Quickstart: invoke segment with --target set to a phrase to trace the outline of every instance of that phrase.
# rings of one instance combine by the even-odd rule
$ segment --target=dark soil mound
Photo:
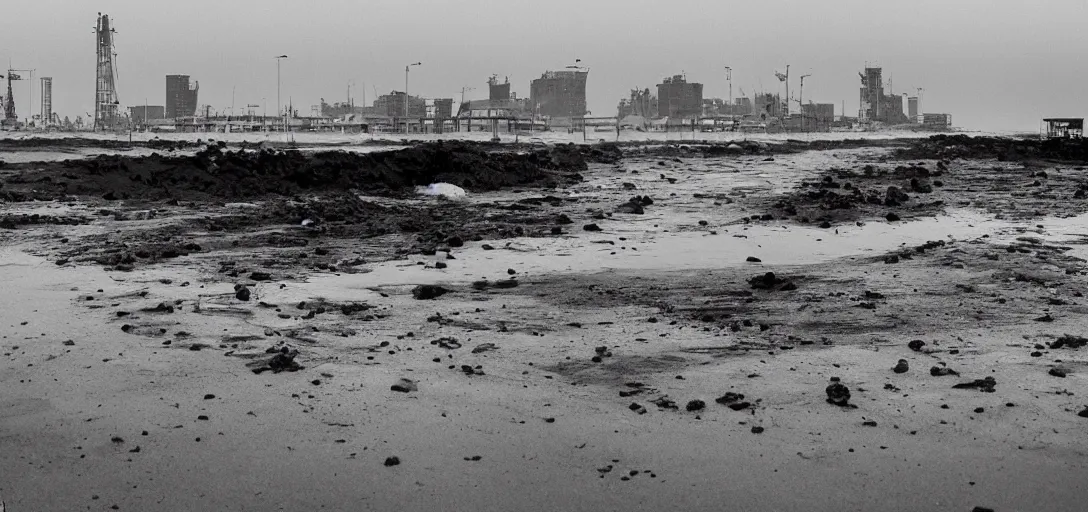
[[[65,162],[33,170],[7,182],[29,185],[39,194],[43,192],[56,196],[89,195],[113,199],[239,200],[273,195],[290,196],[302,193],[356,190],[375,195],[412,194],[414,187],[439,182],[451,183],[474,192],[487,191],[514,186],[554,187],[580,181],[577,171],[586,169],[586,155],[597,149],[562,146],[528,153],[490,152],[480,145],[463,142],[436,142],[397,151],[362,154],[334,151],[307,154],[297,151],[224,151],[220,146],[211,146],[191,157],[164,157],[156,154],[148,157],[101,156],[94,159]]]
[[[1046,140],[991,137],[973,137],[965,135],[936,135],[927,139],[916,141],[910,147],[898,151],[896,157],[907,159],[952,159],[956,158],[973,159],[995,158],[1002,161],[1008,160],[1047,159],[1066,161],[1088,162],[1088,139],[1071,140],[1067,139],[1052,139]]]

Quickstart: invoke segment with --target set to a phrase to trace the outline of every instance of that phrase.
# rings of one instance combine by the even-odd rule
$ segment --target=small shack
[[[1084,118],[1050,118],[1043,121],[1046,123],[1046,130],[1047,138],[1052,138],[1079,139],[1083,137]]]

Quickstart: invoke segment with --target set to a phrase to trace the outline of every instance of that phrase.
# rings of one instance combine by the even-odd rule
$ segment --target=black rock
[[[599,232],[603,230],[597,225],[598,224],[593,223],[584,226],[583,229],[588,232]]]
[[[827,221],[824,221],[818,226],[823,229],[828,229],[832,227],[831,223]]]
[[[436,262],[435,264],[435,268],[438,269],[446,269],[448,266],[448,264],[444,262]]]
[[[464,241],[461,237],[457,236],[453,236],[448,238],[446,242],[451,247],[464,247]]]
[[[838,406],[847,406],[851,395],[849,389],[844,385],[839,382],[834,382],[826,387],[825,391],[828,397],[828,402]]]
[[[996,381],[993,377],[987,377],[983,379],[977,379],[971,382],[959,383],[953,386],[954,389],[977,389],[982,392],[987,392],[991,393],[995,391]]]
[[[572,224],[573,220],[567,215],[562,213],[557,216],[556,221],[559,224],[563,225]]]
[[[433,300],[451,291],[443,287],[435,285],[418,285],[412,291],[413,297],[417,300]]]
[[[406,393],[418,391],[418,385],[413,381],[409,379],[403,378],[391,386],[390,389],[395,392]]]
[[[760,434],[764,432],[765,428],[761,426],[753,426],[751,429],[751,433],[756,434]]]
[[[932,366],[930,372],[931,376],[939,377],[940,376],[957,376],[960,374],[956,371],[951,369],[944,366]]]
[[[692,400],[687,403],[686,408],[687,411],[692,412],[701,410],[705,408],[705,402],[701,400]]]
[[[906,373],[909,369],[908,362],[904,359],[900,359],[896,365],[893,369],[894,372],[898,374]]]
[[[248,287],[240,284],[235,286],[236,293],[235,295],[237,300],[242,301],[249,301],[251,297],[251,293]]]
[[[1056,368],[1051,368],[1048,372],[1049,375],[1061,378],[1065,378],[1067,376],[1067,372],[1065,369],[1054,367]]]
[[[620,205],[616,207],[615,212],[617,213],[640,214],[644,214],[645,212],[644,207],[640,203],[631,201]]]
[[[1079,348],[1088,345],[1088,338],[1066,334],[1060,337],[1054,342],[1049,344],[1051,349],[1058,349],[1063,347],[1074,348]]]
[[[900,221],[901,220],[900,216],[893,212],[889,212],[885,217],[887,221],[892,222]]]
[[[396,466],[400,464],[401,462],[399,458],[400,457],[393,456],[392,457],[388,457],[384,462],[384,466],[389,467]]]
[[[908,343],[908,347],[913,351],[920,352],[926,344],[923,340],[913,340]]]
[[[900,261],[900,256],[898,255],[893,255],[895,254],[887,256],[884,258],[884,263],[887,264],[898,264]]]
[[[763,261],[759,258],[751,256],[750,256],[746,258],[746,262],[756,263],[760,263]]]
[[[481,247],[482,249],[486,251],[490,251],[495,249],[494,247],[488,244],[483,244]]]
[[[898,206],[910,200],[909,196],[899,188],[894,186],[889,186],[886,192],[884,203],[887,206]]]
[[[254,272],[250,274],[250,279],[257,281],[268,281],[272,279],[271,274],[266,272]]]
[[[738,402],[744,399],[744,395],[732,392],[728,392],[721,397],[715,399],[715,402],[720,404],[725,405],[733,403]]]

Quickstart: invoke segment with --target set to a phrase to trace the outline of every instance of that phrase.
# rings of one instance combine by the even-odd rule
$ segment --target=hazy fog
[[[93,29],[98,10],[111,16],[117,29],[118,85],[122,105],[164,104],[165,74],[188,74],[201,83],[200,102],[221,111],[233,104],[238,112],[248,103],[267,104],[270,113],[276,108],[276,54],[289,54],[283,68],[283,93],[304,115],[323,97],[329,102],[345,100],[349,81],[357,105],[379,93],[404,89],[404,65],[422,60],[412,72],[409,93],[460,99],[462,85],[476,87],[466,97],[486,97],[486,79],[492,74],[509,77],[518,96],[528,96],[529,81],[548,69],[561,68],[580,58],[591,70],[587,94],[593,115],[614,115],[616,103],[634,87],[652,87],[664,76],[685,72],[689,80],[705,83],[705,96],[728,96],[723,66],[732,66],[734,96],[758,90],[782,90],[773,73],[792,63],[791,76],[812,73],[805,83],[804,99],[845,105],[848,116],[858,114],[858,73],[867,62],[881,65],[899,94],[924,87],[923,111],[952,113],[954,125],[972,129],[1036,130],[1041,117],[1088,115],[1088,68],[1082,56],[1088,45],[1088,3],[1083,0],[770,0],[741,2],[716,0],[555,0],[538,2],[479,0],[174,0],[37,0],[0,11],[0,57],[20,69],[35,69],[34,113],[39,107],[37,77],[54,77],[54,111],[71,117],[93,111],[95,56]],[[15,82],[19,116],[27,116],[28,82]],[[797,96],[797,80],[791,78],[791,94]]]

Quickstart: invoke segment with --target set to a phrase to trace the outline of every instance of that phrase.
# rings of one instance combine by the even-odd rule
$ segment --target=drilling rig
[[[121,120],[118,114],[119,104],[115,78],[117,74],[114,60],[116,56],[114,41],[115,30],[111,27],[108,15],[99,14],[95,30],[96,38],[97,68],[96,75],[96,97],[93,130],[97,131],[101,130],[106,131],[120,128]]]

